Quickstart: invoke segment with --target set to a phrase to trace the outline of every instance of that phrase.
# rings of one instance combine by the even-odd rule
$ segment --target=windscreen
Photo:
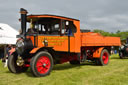
[[[41,34],[46,34],[59,35],[60,33],[60,29],[61,25],[60,21],[62,20],[50,18],[41,18],[43,19],[39,19],[31,21],[30,22],[30,26],[29,24],[30,28],[29,26],[27,33],[29,34],[30,33],[34,33],[32,32],[36,33]]]

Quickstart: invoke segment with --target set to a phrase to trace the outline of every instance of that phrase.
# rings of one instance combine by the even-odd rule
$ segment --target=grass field
[[[95,64],[90,63],[86,62],[82,64],[79,66],[71,65],[68,63],[57,65],[55,65],[50,75],[46,76],[47,77],[43,77],[37,78],[33,77],[29,69],[26,73],[16,74],[14,74],[9,72],[8,69],[3,67],[1,61],[0,64],[0,85],[128,85],[128,59],[119,59],[118,55],[112,55],[109,64],[106,66],[95,66]]]

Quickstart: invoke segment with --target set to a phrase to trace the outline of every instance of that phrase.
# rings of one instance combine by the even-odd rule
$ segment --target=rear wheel
[[[11,55],[10,55],[8,59],[8,65],[7,63],[9,71],[13,73],[18,73],[25,72],[28,68],[29,67],[19,66],[17,64],[18,55],[15,53]]]
[[[98,65],[102,65],[103,66],[108,64],[109,62],[109,52],[105,49],[102,50],[102,51],[99,59],[95,59],[96,64]]]
[[[49,74],[50,74],[51,71],[53,67],[53,59],[50,53],[43,51],[38,53],[31,59],[30,66],[30,68],[34,76],[39,77],[45,76]]]

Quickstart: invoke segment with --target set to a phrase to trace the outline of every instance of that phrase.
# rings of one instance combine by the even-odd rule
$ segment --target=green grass
[[[118,55],[112,55],[109,64],[106,66],[97,66],[94,64],[86,62],[79,66],[71,65],[68,63],[63,64],[55,65],[50,75],[49,75],[45,77],[41,77],[37,78],[33,77],[29,69],[27,72],[19,74],[14,74],[9,72],[8,69],[3,67],[1,61],[0,64],[0,85],[127,85],[128,83],[128,59],[119,59]]]

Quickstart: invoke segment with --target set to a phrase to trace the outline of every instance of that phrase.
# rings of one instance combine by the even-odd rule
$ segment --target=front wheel
[[[38,77],[42,77],[47,75],[50,74],[51,71],[53,67],[53,59],[50,53],[46,52],[47,51],[43,51],[38,53],[31,59],[30,66],[31,72],[32,72],[34,76]]]
[[[100,57],[101,58],[95,59],[96,64],[98,65],[102,65],[103,66],[108,64],[109,62],[109,52],[105,49],[103,49],[101,53]]]
[[[8,64],[8,68],[10,72],[15,73],[19,73],[27,71],[28,67],[20,66],[17,65],[17,63],[18,55],[15,53],[13,53],[13,54],[9,56],[7,66]]]

